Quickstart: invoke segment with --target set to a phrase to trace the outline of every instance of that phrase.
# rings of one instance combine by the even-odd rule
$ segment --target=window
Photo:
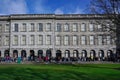
[[[64,45],[69,45],[69,36],[65,35],[67,36],[64,36]]]
[[[4,41],[4,45],[7,46],[9,45],[9,36],[5,36]]]
[[[72,27],[72,31],[75,32],[79,31],[78,30],[78,28],[77,23],[74,23]]]
[[[107,41],[107,45],[111,44],[111,36],[106,36],[106,41],[107,39],[106,43]]]
[[[92,32],[94,31],[94,24],[89,24],[89,31]]]
[[[21,45],[26,45],[26,35],[22,35]]]
[[[75,34],[73,37],[73,45],[78,45],[78,38]]]
[[[56,32],[61,32],[61,24],[59,23],[57,23],[56,30]]]
[[[110,28],[111,26],[108,22],[106,26],[106,31],[110,31]]]
[[[0,46],[2,45],[2,40],[1,39],[2,39],[0,35]]]
[[[13,31],[15,32],[18,32],[18,24],[16,23],[15,22],[13,30],[14,29]]]
[[[46,38],[46,45],[51,45],[51,35],[47,35]]]
[[[35,39],[34,35],[31,35],[30,38],[30,45],[34,45],[35,41]]]
[[[81,44],[84,45],[86,44],[86,36],[82,35],[84,36],[81,36]]]
[[[51,23],[47,23],[46,26],[46,31],[51,31]]]
[[[97,26],[97,31],[102,32],[102,27],[99,23]]]
[[[56,36],[56,45],[60,45],[61,43],[61,36]]]
[[[5,27],[5,32],[9,32],[9,24],[6,24]]]
[[[0,32],[2,32],[2,24],[0,24]]]
[[[33,32],[35,31],[35,24],[33,23],[32,22],[29,29],[31,29],[28,31]]]
[[[27,27],[26,23],[23,23],[21,27],[21,32],[26,32],[27,28]]]
[[[103,38],[103,36],[98,36],[98,45],[102,45],[103,43],[102,44]]]
[[[16,35],[14,35],[13,40],[13,45],[18,45],[18,36]]]
[[[84,31],[82,32],[86,31],[86,25],[87,24],[83,23],[81,25],[81,31]]]
[[[66,23],[64,26],[64,31],[67,32],[69,31],[69,24]]]
[[[42,23],[38,23],[38,32],[44,31],[43,30],[43,24]]]
[[[89,36],[90,45],[94,45],[94,36]]]
[[[43,45],[43,36],[42,35],[38,35],[38,45]]]
[[[70,57],[70,52],[71,51],[67,50],[65,52],[65,58],[66,58]]]

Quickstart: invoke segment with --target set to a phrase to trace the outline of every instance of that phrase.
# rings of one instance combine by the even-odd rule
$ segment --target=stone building
[[[58,56],[63,57],[105,57],[112,56],[113,52],[114,54],[116,50],[116,45],[114,40],[110,37],[112,36],[108,31],[106,34],[106,30],[104,30],[102,25],[100,24],[96,24],[96,18],[97,20],[101,19],[101,16],[97,15],[83,14],[65,14],[61,15],[53,14],[19,14],[15,15],[6,15],[0,16],[0,56],[2,57],[6,56],[17,57],[19,56],[26,57],[34,55],[38,56],[49,56],[54,57]]]

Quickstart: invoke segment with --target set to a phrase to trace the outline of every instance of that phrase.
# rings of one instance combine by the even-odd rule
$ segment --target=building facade
[[[112,36],[108,31],[106,34],[106,31],[101,24],[96,24],[96,18],[99,22],[99,19],[101,19],[101,16],[94,15],[90,15],[84,14],[83,15],[79,14],[58,15],[52,14],[27,14],[25,15],[20,14],[16,15],[12,15],[0,16],[0,56],[3,57],[7,56],[16,57],[26,57],[34,55],[39,56],[43,56],[58,57],[56,56],[65,57],[103,57],[101,58],[111,56],[112,54],[116,52],[116,44],[114,40],[113,40],[111,36]]]

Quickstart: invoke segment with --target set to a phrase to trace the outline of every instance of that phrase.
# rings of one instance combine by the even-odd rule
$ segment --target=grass
[[[64,65],[58,64],[59,65],[53,64],[3,64],[5,65],[0,65],[0,80],[120,80],[120,64],[81,64],[67,65],[69,64]]]

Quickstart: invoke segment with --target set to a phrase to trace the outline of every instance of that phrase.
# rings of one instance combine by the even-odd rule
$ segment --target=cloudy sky
[[[90,0],[0,0],[0,15],[16,14],[81,14],[85,13],[85,10],[88,5]]]

